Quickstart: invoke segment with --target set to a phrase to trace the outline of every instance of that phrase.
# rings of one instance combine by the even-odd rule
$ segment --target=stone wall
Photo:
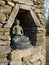
[[[45,45],[45,31],[46,25],[45,21],[47,20],[45,20],[44,11],[43,0],[0,0],[0,65],[9,65],[7,64],[12,65],[45,65],[45,61],[46,63],[45,58],[46,54]],[[10,34],[10,30],[14,22],[16,16],[17,16],[19,9],[22,9],[30,11],[30,13],[32,17],[37,28],[37,32],[34,28],[33,31],[36,31],[37,38],[36,42],[36,46],[31,46],[33,47],[28,49],[22,50],[12,50],[11,46],[10,48],[11,40],[10,42],[11,39]]]
[[[46,34],[49,35],[49,17],[48,15],[48,19],[46,23],[47,24],[46,27]]]

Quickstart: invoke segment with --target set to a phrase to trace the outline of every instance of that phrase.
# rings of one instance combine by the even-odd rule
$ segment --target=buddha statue
[[[19,36],[23,35],[23,29],[20,25],[19,26],[20,22],[19,20],[16,20],[16,23],[14,24],[16,24],[13,28],[13,34],[18,35],[16,36],[21,35]]]
[[[12,40],[13,40],[13,47],[15,44],[15,49],[24,49],[28,48],[32,46],[30,43],[29,37],[25,36],[23,30],[23,29],[20,25],[19,26],[20,22],[19,20],[16,20],[16,24],[13,28],[13,31],[12,32],[14,36]]]

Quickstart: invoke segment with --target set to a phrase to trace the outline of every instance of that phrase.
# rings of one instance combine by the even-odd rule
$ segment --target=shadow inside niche
[[[24,31],[24,35],[28,37],[30,41],[30,44],[34,46],[36,46],[37,35],[36,34],[37,30],[37,26],[36,26],[32,17],[30,13],[30,11],[26,10],[20,9],[17,16],[16,16],[15,21],[17,18],[18,19],[20,20],[20,27],[21,25]],[[11,34],[10,32],[11,38],[11,47],[13,50],[17,49],[15,43],[14,45],[12,40],[13,36],[12,31],[14,24],[15,26],[15,22],[14,20],[14,23],[12,27],[11,28]]]

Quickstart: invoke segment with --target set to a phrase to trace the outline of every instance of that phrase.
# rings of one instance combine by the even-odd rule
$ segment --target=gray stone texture
[[[45,16],[44,16],[44,6],[43,6],[43,0],[0,0],[0,65],[8,65],[8,62],[10,65],[45,65],[46,61],[45,61],[45,57],[46,57],[46,50],[45,50],[45,32],[47,31],[45,29],[46,28],[46,23],[45,22],[46,20],[45,20]],[[20,9],[29,11],[29,12],[33,20],[35,20],[33,21],[35,24],[33,28],[33,31],[32,31],[33,33],[30,33],[33,34],[32,40],[34,40],[33,42],[35,41],[36,42],[36,46],[32,46],[27,49],[21,49],[21,50],[18,50],[18,49],[14,50],[11,48],[10,43],[12,45],[11,40],[12,39],[10,35],[10,32],[11,32],[11,28],[13,26],[13,23],[14,23],[15,19]],[[29,39],[27,38],[28,41],[27,41],[27,44],[25,43],[26,42],[26,38],[25,38],[25,42],[24,42],[24,37],[22,37],[21,42],[19,38],[17,38],[18,39],[18,41],[16,40],[17,43],[18,44],[19,41],[20,46],[22,46],[23,47],[23,44],[26,44],[25,46],[26,46],[26,48],[27,48],[27,45],[29,45],[30,46],[30,42]],[[35,27],[36,24],[36,31],[34,27]],[[35,34],[33,34],[35,31],[36,35]],[[10,59],[9,59],[10,56]],[[36,37],[34,38],[34,37]],[[36,38],[36,40],[35,39]],[[23,43],[22,42],[23,41]],[[20,11],[21,12],[21,11]],[[25,13],[24,13],[25,14]],[[26,23],[26,22],[25,22]],[[31,35],[30,35],[31,36]],[[21,44],[22,44],[22,45]],[[20,48],[20,47],[19,47]],[[12,50],[12,51],[11,51]],[[9,61],[10,61],[10,62]]]

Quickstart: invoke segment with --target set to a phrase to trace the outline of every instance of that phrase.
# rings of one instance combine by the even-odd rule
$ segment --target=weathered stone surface
[[[25,49],[27,50],[22,50],[18,51],[20,50],[16,51],[16,50],[11,53],[12,54],[11,57],[12,60],[15,61],[19,59],[19,60],[23,57],[25,57],[31,55],[31,50],[29,49]],[[29,51],[29,52],[28,53],[28,51]],[[15,58],[15,56],[16,56],[16,57]]]
[[[20,60],[20,57],[19,52],[13,51],[11,55],[12,62],[13,61]]]
[[[8,28],[2,28],[3,24],[1,24],[0,27],[0,36],[10,36],[10,29]],[[3,40],[3,39],[2,38],[2,40]]]
[[[36,8],[34,6],[30,8],[33,10]]]
[[[18,60],[19,61],[12,61],[11,60],[10,65],[22,65],[22,62]]]
[[[11,13],[11,14],[8,20],[6,25],[4,26],[7,27],[11,28],[12,24],[13,25],[15,18],[18,13],[19,9],[19,5],[17,4],[16,4],[12,12]]]
[[[2,63],[1,61],[0,65],[8,65],[8,61],[4,62]]]
[[[0,5],[5,5],[5,1],[0,0]]]
[[[8,1],[8,4],[13,7],[16,5],[12,2]]]
[[[5,6],[0,6],[0,12],[8,14],[11,12],[12,8],[12,7],[8,5],[3,5]]]
[[[37,40],[39,44],[42,43],[44,43],[44,38],[42,37],[38,37]],[[37,45],[38,45],[38,44],[37,43]]]
[[[47,31],[43,28],[37,27],[37,31],[40,31],[45,32]]]
[[[31,0],[37,5],[38,4],[39,5],[43,5],[43,1],[41,0]]]
[[[12,0],[5,0],[8,1],[14,1]]]
[[[42,47],[39,46],[39,47],[32,48],[24,50],[19,50],[21,51],[17,50],[19,51],[14,51],[10,54],[12,54],[11,58],[14,60],[13,58],[15,58],[15,59],[17,58],[13,55],[18,55],[20,60],[21,57],[25,57],[33,54],[38,54],[40,50],[41,52],[42,48]],[[29,52],[28,53],[28,51],[29,51]]]
[[[0,64],[2,61],[2,63],[7,61],[7,58],[0,58]]]
[[[19,4],[20,9],[30,10],[31,8],[31,6],[25,5],[23,4]]]
[[[14,2],[21,3],[29,5],[33,5],[33,2],[30,0],[25,1],[27,0],[13,0]]]
[[[0,24],[0,28],[1,28],[3,24],[1,22]]]
[[[9,35],[10,37],[10,33],[8,32],[0,31],[0,37],[1,35],[8,36]]]
[[[0,65],[8,65],[8,61],[6,60],[7,58],[7,53],[10,53],[11,51],[11,54],[10,65],[40,65],[45,65],[45,55],[46,57],[45,52],[46,54],[45,50],[45,46],[44,48],[45,43],[44,45],[45,41],[45,37],[44,39],[45,34],[44,36],[45,32],[44,34],[45,30],[43,26],[45,25],[44,22],[45,24],[44,19],[45,21],[44,13],[43,4],[43,0],[31,0],[33,1],[29,0],[9,0],[3,1],[5,0],[1,0],[0,5],[4,5],[2,6],[0,6],[0,13],[4,14],[6,18],[7,19],[3,18],[1,19],[4,19],[0,21]],[[10,35],[10,31],[9,27],[10,29],[13,24],[16,16],[17,16],[19,9],[22,9],[30,11],[30,15],[31,14],[36,26],[37,26],[37,30],[35,30],[34,26],[33,28],[33,32],[36,32],[36,35],[33,34],[33,40],[35,35],[36,37],[37,35],[36,40],[36,46],[32,46],[34,47],[28,49],[20,50],[17,49],[13,51],[13,50],[12,48],[12,53],[11,50],[10,45],[11,41],[9,40],[11,40]],[[5,27],[6,27],[5,29],[4,26],[5,22],[6,23]],[[41,46],[38,46],[38,42],[39,44]],[[40,64],[40,61],[42,61],[42,63]],[[7,1],[7,6],[6,4],[6,1]],[[12,11],[12,7],[14,7],[13,9]],[[1,28],[2,26],[3,28]],[[40,26],[42,27],[39,27]]]
[[[42,47],[42,46],[34,46],[31,50],[32,58],[36,57],[36,56],[40,51],[41,53]]]
[[[11,49],[10,46],[0,46],[0,54],[6,54],[10,53]]]
[[[42,14],[38,14],[39,18],[41,19],[45,19],[45,18]]]
[[[4,22],[4,18],[1,22],[0,20],[0,24],[1,23],[3,24],[7,22],[5,20]]]
[[[44,12],[42,9],[36,8],[34,10],[37,14],[41,13],[45,13]]]
[[[45,27],[46,29],[46,20],[44,19],[40,19],[41,22],[40,22],[44,27],[45,25],[44,29]]]
[[[10,36],[10,32],[5,32],[5,36],[8,35]]]
[[[40,13],[40,10],[36,8],[35,7],[35,12]]]
[[[0,54],[0,58],[6,58],[7,56],[7,54],[2,55],[4,54]]]
[[[6,15],[2,13],[0,13],[0,21],[5,21],[6,19]]]
[[[1,45],[6,46],[10,45],[10,41],[4,41],[0,40],[0,46],[3,46]]]
[[[39,26],[40,26],[40,22],[38,18],[37,17],[37,16],[34,11],[30,10],[30,12],[33,18],[36,25]]]
[[[35,55],[37,56],[33,56],[35,57],[30,60],[31,63],[36,65],[36,62],[41,61],[43,63],[42,59],[43,60],[44,59],[44,55],[40,54],[42,53],[39,54],[39,53]],[[42,51],[41,50],[41,52],[42,52]],[[35,60],[35,58],[36,58],[36,59]],[[45,61],[44,60],[44,62],[45,62]]]
[[[25,52],[24,52],[24,50],[22,51],[17,50],[17,52],[15,51],[12,52],[12,56],[11,56],[12,61],[11,62],[10,64],[14,65],[14,63],[17,63],[19,60],[21,60],[22,58],[24,58],[23,61],[24,62],[23,64],[26,65],[29,64],[29,65],[32,65],[33,64],[33,65],[37,65],[38,64],[38,65],[41,64],[42,61],[42,65],[44,64],[45,60],[44,61],[43,63],[44,55],[40,53],[42,53],[42,51],[43,49],[41,49],[41,47],[35,47],[35,48],[33,48],[32,50],[34,49],[34,51],[31,51],[31,49],[30,50],[32,54],[29,55],[25,54],[26,53],[26,49]],[[28,53],[29,50],[27,52]],[[17,62],[16,62],[17,59]],[[24,56],[24,55],[26,55]],[[40,50],[39,49],[40,49]],[[44,50],[45,51],[45,50]],[[24,53],[24,54],[23,53]],[[23,56],[22,56],[23,55]]]
[[[45,37],[44,39],[45,35],[44,33],[40,33],[40,35],[38,32],[37,36],[37,40],[36,44],[37,46],[41,45],[44,49],[43,44],[45,47]]]
[[[10,36],[5,36],[1,35],[0,38],[0,40],[6,40],[4,41],[8,40],[11,40]]]
[[[0,32],[9,32],[11,30],[8,28],[0,28]]]

